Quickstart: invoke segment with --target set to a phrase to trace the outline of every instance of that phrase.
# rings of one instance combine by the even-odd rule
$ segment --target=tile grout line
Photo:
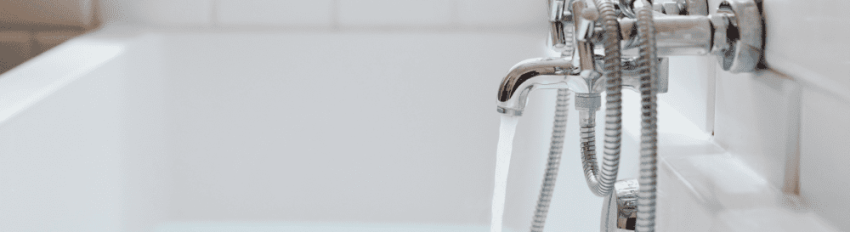
[[[339,12],[340,14],[339,7],[339,1],[341,0],[332,0],[331,11],[331,29],[335,31],[337,31],[341,29],[340,23],[340,19]]]
[[[768,70],[779,73],[790,78],[806,87],[817,89],[819,91],[830,95],[841,100],[841,101],[850,103],[850,93],[846,92],[844,85],[824,76],[816,71],[809,69],[779,57],[772,57],[771,63],[768,64]]]
[[[452,28],[457,29],[461,28],[460,12],[459,7],[460,1],[452,1],[452,7],[451,11],[450,16],[451,17],[449,23],[450,23],[449,27]]]
[[[211,8],[210,16],[211,18],[210,27],[216,28],[220,27],[220,23],[219,16],[218,12],[220,8],[220,0],[211,0],[210,8]]]

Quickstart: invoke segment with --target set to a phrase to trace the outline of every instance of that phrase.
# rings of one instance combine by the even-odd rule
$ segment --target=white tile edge
[[[126,45],[121,43],[100,41],[72,40],[9,71],[0,78],[0,95],[12,100],[4,101],[0,110],[0,126],[4,125],[15,117],[42,100],[88,73],[100,67],[104,64],[120,56],[126,49]],[[87,62],[81,65],[65,67],[56,67],[55,62],[63,60],[76,60],[70,63],[76,63]],[[80,53],[89,54],[81,59]],[[48,75],[43,75],[45,71],[41,70],[48,70]]]
[[[850,89],[844,88],[842,84],[835,81],[818,73],[779,56],[770,56],[769,50],[765,55],[770,57],[768,64],[769,68],[779,72],[798,81],[803,85],[821,90],[846,102],[850,102]]]
[[[801,203],[799,196],[786,194],[774,186],[770,184],[743,161],[724,150],[717,144],[710,139],[699,139],[699,144],[695,144],[693,140],[679,145],[684,146],[710,147],[715,150],[707,152],[699,149],[689,154],[680,153],[675,156],[668,156],[663,152],[659,152],[658,163],[659,176],[665,175],[667,180],[673,180],[672,183],[659,183],[659,189],[684,189],[695,200],[693,205],[676,205],[675,208],[698,208],[705,212],[711,212],[711,218],[700,219],[709,221],[712,226],[711,231],[724,231],[730,225],[741,225],[750,227],[735,227],[736,231],[767,231],[758,224],[741,223],[745,219],[724,217],[722,216],[727,213],[743,210],[765,210],[783,214],[804,215],[805,217],[794,218],[793,221],[786,221],[778,222],[779,218],[762,218],[760,222],[771,221],[780,224],[810,225],[814,228],[826,228],[825,232],[840,232],[825,219],[814,213]],[[717,181],[716,176],[703,174],[682,163],[699,163],[703,170],[724,170],[727,174],[731,173],[737,179],[725,181],[763,183],[755,193],[763,194],[762,197],[776,200],[769,204],[756,204],[752,206],[743,208],[734,206],[730,207],[725,206],[721,202],[728,201],[729,197],[718,193],[735,193],[734,189],[722,189],[726,186],[714,184],[713,181]],[[677,137],[690,135],[673,132],[659,133],[659,137]],[[699,162],[710,156],[714,162]],[[691,175],[684,175],[682,171],[691,172]]]

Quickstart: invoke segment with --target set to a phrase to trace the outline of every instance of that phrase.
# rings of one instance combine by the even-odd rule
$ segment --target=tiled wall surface
[[[845,195],[850,191],[850,171],[842,165],[850,162],[850,133],[850,68],[850,46],[843,45],[843,38],[850,36],[850,17],[841,10],[850,7],[850,1],[838,0],[818,0],[806,1],[784,0],[763,0],[766,28],[765,61],[768,69],[756,73],[734,74],[720,70],[716,71],[716,89],[715,140],[731,153],[743,159],[758,173],[762,175],[777,187],[791,194],[798,193],[812,210],[842,230],[850,230],[850,203]],[[720,0],[710,0],[710,7],[719,4]]]
[[[147,0],[143,1],[123,0],[102,0],[100,10],[104,22],[125,22],[178,27],[272,27],[324,29],[387,29],[450,29],[454,28],[475,29],[523,29],[534,28],[542,31],[546,30],[546,1],[542,0]]]
[[[145,0],[143,1],[134,1],[131,6],[136,19],[142,22],[159,25],[208,26],[212,21],[213,17],[212,12],[213,2],[204,0]]]
[[[818,214],[834,223],[841,229],[846,231],[850,230],[850,212],[847,194],[850,190],[850,170],[845,165],[850,162],[850,126],[847,121],[850,117],[850,99],[844,99],[813,88],[805,87],[802,92],[801,124],[800,137],[800,193]]]
[[[34,0],[30,1],[0,1],[0,24],[5,30],[0,33],[0,50],[7,51],[0,54],[0,74],[67,40],[105,23],[127,23],[165,27],[198,28],[256,28],[326,30],[514,30],[532,31],[541,34],[541,38],[545,38],[546,28],[546,1],[542,0]]]
[[[715,91],[715,81],[716,59],[713,57],[669,57],[668,92],[659,95],[659,99],[671,105],[694,123],[699,128],[708,133],[714,131]]]
[[[229,1],[220,1],[216,6],[216,24],[229,27],[250,26],[291,26],[314,27],[326,27],[334,23],[335,15],[335,1],[331,0],[295,1],[265,0],[239,1],[235,0]]]

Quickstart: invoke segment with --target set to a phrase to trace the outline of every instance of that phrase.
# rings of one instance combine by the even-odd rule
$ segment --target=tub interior
[[[0,81],[1,106],[0,142],[0,180],[5,187],[0,190],[0,212],[0,225],[10,231],[48,231],[60,228],[87,231],[488,231],[499,116],[494,103],[498,83],[511,65],[523,59],[545,55],[545,41],[535,34],[488,32],[370,32],[366,33],[245,31],[241,32],[195,31],[134,32],[106,29],[71,41],[7,73]],[[527,229],[542,176],[554,105],[554,91],[538,91],[533,96],[518,130],[509,183],[506,227],[515,231]],[[598,227],[600,201],[585,188],[578,156],[565,155],[547,230],[590,230]],[[565,151],[578,151],[578,128],[569,127]],[[36,75],[47,78],[39,83],[24,79]],[[65,65],[55,71],[42,71],[49,65]],[[628,138],[624,147],[635,146]],[[569,120],[578,120],[572,111]],[[637,172],[628,168],[623,173]]]

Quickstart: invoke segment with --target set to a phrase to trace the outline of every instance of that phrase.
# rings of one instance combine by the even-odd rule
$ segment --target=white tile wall
[[[717,74],[717,82],[715,139],[731,153],[740,157],[751,165],[753,169],[777,187],[783,187],[787,186],[791,189],[796,189],[796,173],[786,173],[786,166],[795,165],[798,154],[800,95],[800,86],[788,77],[770,70],[754,73],[735,74],[719,70]]]
[[[764,4],[765,16],[768,22],[766,26],[766,61],[773,68],[792,75],[802,81],[835,91],[845,91],[850,88],[850,56],[850,46],[846,46],[847,30],[850,26],[850,19],[845,10],[850,8],[850,1],[842,0],[810,0],[806,1],[784,0],[766,0]],[[816,75],[804,75],[810,73]]]
[[[804,88],[802,92],[802,114],[800,147],[801,151],[800,162],[800,193],[818,214],[834,223],[843,230],[850,230],[850,203],[847,196],[850,191],[850,169],[846,168],[850,160],[850,115],[850,101],[824,92],[814,88]]]
[[[454,6],[454,1],[448,0],[338,0],[339,22],[341,26],[358,27],[413,26],[420,26],[441,27],[448,26],[453,22]]]
[[[148,24],[162,26],[227,27],[276,27],[352,29],[375,28],[417,29],[452,28],[473,29],[480,28],[506,30],[527,30],[544,31],[548,28],[546,23],[547,7],[545,1],[535,0],[336,0],[100,0],[100,17],[106,22],[126,22]],[[545,39],[545,33],[540,36]]]
[[[334,0],[312,0],[308,1],[294,0],[220,0],[216,6],[217,23],[221,26],[297,26],[328,27],[332,26],[335,18],[334,13]]]
[[[207,0],[145,0],[143,1],[134,1],[130,6],[134,8],[130,12],[136,16],[136,19],[144,23],[166,26],[211,26],[213,18],[213,1]]]
[[[457,11],[459,23],[464,26],[495,27],[516,27],[521,26],[542,27],[545,29],[547,25],[547,12],[548,8],[546,1],[528,0],[521,1],[515,0],[457,0]]]
[[[659,95],[659,99],[669,104],[675,108],[701,129],[707,133],[713,132],[714,128],[715,95],[715,79],[716,59],[712,57],[670,57],[668,85],[668,92]]]
[[[850,47],[842,44],[844,38],[850,37],[850,15],[844,14],[841,10],[850,7],[850,1],[833,0],[796,1],[792,0],[765,0],[763,4],[766,28],[765,61],[770,70],[754,74],[732,74],[722,71],[717,71],[715,139],[733,154],[742,158],[754,169],[775,185],[790,193],[799,192],[809,208],[842,230],[850,230],[850,223],[845,219],[850,218],[850,203],[845,195],[850,189],[850,173],[841,165],[849,162],[848,142],[850,127],[847,117],[850,112],[850,63]],[[721,0],[710,0],[710,6],[715,6]]]

